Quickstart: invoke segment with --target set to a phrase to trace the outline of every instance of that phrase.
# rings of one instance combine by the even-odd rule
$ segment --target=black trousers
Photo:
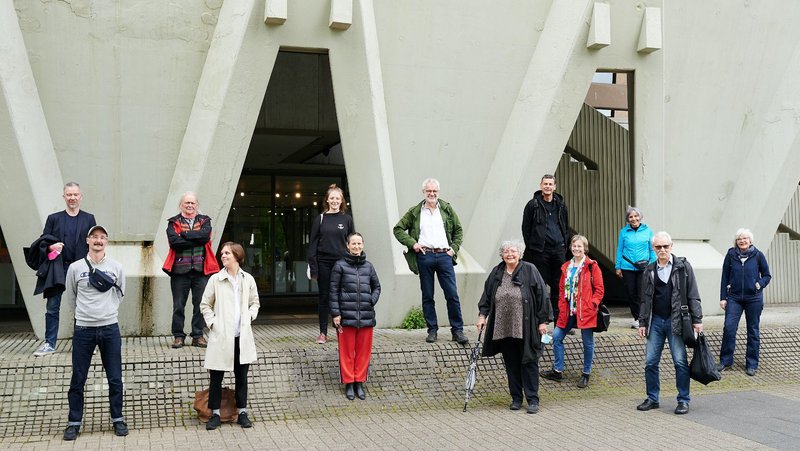
[[[534,264],[542,277],[549,288],[549,296],[552,308],[554,321],[557,320],[559,311],[558,304],[559,288],[559,284],[561,276],[561,266],[567,260],[564,248],[556,249],[546,249],[542,252],[530,253],[528,261]]]
[[[234,342],[234,365],[235,387],[235,399],[237,408],[247,408],[247,377],[249,368],[249,364],[239,364],[240,349],[238,336]],[[225,371],[209,370],[210,374],[210,385],[208,405],[209,409],[219,409],[221,404],[222,390],[222,383]]]
[[[186,337],[184,330],[185,314],[185,308],[191,290],[193,308],[192,312],[191,329],[191,334],[192,338],[203,337],[203,330],[206,325],[204,318],[200,311],[200,305],[205,288],[209,277],[198,271],[192,269],[189,273],[183,274],[170,274],[170,282],[173,300],[172,333],[173,337],[182,339]]]
[[[641,288],[643,271],[638,271],[622,270],[624,284],[629,304],[631,314],[634,320],[638,320],[639,318],[641,301],[640,296],[640,292]]]
[[[330,287],[332,270],[337,260],[336,259],[318,258],[317,264],[318,280],[319,302],[318,306],[319,324],[320,333],[327,334],[330,314],[330,305],[329,301],[330,295]]]
[[[539,386],[539,377],[538,358],[534,361],[522,364],[523,352],[523,339],[505,338],[500,341],[501,350],[508,379],[509,390],[513,401],[523,402],[523,394],[529,404],[539,404],[538,390]]]

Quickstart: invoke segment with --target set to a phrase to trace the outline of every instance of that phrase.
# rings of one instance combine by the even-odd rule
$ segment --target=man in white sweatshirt
[[[96,225],[89,230],[86,240],[89,248],[87,257],[76,261],[69,266],[66,277],[64,300],[75,308],[75,327],[73,337],[72,361],[73,371],[68,394],[69,408],[68,424],[63,436],[63,440],[75,440],[79,434],[82,420],[84,400],[84,388],[95,347],[98,347],[107,377],[113,429],[117,436],[128,436],[128,429],[122,412],[123,394],[121,351],[121,337],[118,322],[118,311],[125,288],[125,277],[120,263],[106,256],[105,249],[108,242],[108,231],[102,226]],[[104,284],[91,282],[98,276],[100,271],[107,276]]]

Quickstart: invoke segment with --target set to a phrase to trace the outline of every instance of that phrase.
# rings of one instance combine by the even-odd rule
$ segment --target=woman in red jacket
[[[588,241],[584,236],[576,235],[571,239],[570,248],[574,257],[562,265],[561,277],[559,287],[559,313],[553,333],[554,368],[540,374],[543,378],[561,382],[564,365],[564,352],[563,339],[572,328],[576,327],[581,330],[584,354],[583,371],[578,383],[578,388],[584,388],[588,385],[591,371],[594,352],[593,330],[596,326],[598,308],[603,299],[604,289],[602,274],[598,264],[587,256],[588,248]]]

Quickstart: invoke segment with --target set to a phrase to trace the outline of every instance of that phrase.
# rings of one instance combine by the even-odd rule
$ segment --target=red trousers
[[[342,383],[365,382],[366,380],[371,355],[373,335],[373,327],[360,328],[348,327],[342,326],[342,332],[338,334],[338,340],[340,363],[340,371]]]

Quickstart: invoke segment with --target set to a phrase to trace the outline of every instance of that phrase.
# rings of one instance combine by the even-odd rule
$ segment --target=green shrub
[[[424,318],[423,312],[421,307],[413,307],[408,313],[403,321],[401,325],[402,328],[408,330],[425,328],[427,325]]]

